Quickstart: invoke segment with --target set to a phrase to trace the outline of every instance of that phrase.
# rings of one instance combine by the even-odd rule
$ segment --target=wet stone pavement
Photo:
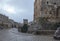
[[[10,28],[12,29],[5,29],[0,31],[0,41],[60,41],[60,40],[54,40],[52,36],[47,36],[35,35],[25,33],[17,32],[19,31],[15,28]]]

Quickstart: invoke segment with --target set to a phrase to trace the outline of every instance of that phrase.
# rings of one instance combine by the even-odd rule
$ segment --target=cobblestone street
[[[60,41],[58,40],[54,40],[53,37],[49,36],[43,36],[35,35],[24,33],[18,32],[16,28],[11,28],[13,29],[5,29],[0,31],[0,41]]]

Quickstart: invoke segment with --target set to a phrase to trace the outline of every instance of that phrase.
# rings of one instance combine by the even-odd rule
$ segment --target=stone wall
[[[48,18],[48,22],[49,20],[52,20],[52,22],[57,22],[60,19],[60,9],[59,10],[57,10],[59,8],[60,5],[60,0],[35,0],[35,3],[34,3],[34,21],[38,22],[39,19],[38,19],[39,17],[45,17]],[[59,18],[57,19],[57,15],[59,16]],[[58,12],[57,12],[58,11]],[[50,22],[51,22],[51,21]]]
[[[37,30],[35,34],[40,35],[54,35],[55,31],[56,30],[38,30],[38,32]]]
[[[38,21],[38,19],[37,19],[40,15],[41,14],[40,9],[41,11],[40,5],[41,7],[41,1],[43,0],[35,0],[34,7],[34,22],[35,20]]]

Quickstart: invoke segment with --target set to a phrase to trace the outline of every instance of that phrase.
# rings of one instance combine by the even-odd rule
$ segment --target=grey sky
[[[29,19],[27,20],[32,21],[33,20],[34,8],[34,0],[0,0],[0,13],[4,14],[10,18],[11,19],[15,20],[17,22],[22,22],[24,18],[25,19]]]

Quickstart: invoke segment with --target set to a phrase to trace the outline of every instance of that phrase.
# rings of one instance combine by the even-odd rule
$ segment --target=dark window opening
[[[49,13],[50,14],[52,14],[51,10]]]
[[[55,5],[56,5],[56,3],[52,3]]]
[[[48,0],[47,3],[48,5]]]

